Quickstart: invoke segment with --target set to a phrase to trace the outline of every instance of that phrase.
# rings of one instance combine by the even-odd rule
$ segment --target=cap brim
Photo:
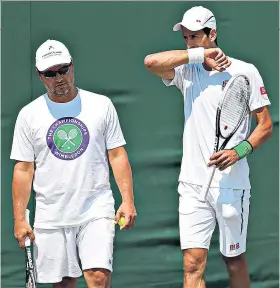
[[[198,23],[185,23],[182,22],[175,24],[173,28],[173,32],[174,30],[175,32],[181,30],[181,28],[182,26],[186,28],[191,31],[197,31],[201,30],[205,27]]]
[[[181,29],[181,22],[176,24],[173,26],[173,31],[177,32],[178,31]]]
[[[58,65],[69,64],[70,64],[72,60],[70,56],[60,56],[58,57],[52,57],[52,59],[42,60],[38,63],[36,63],[36,68],[40,71],[42,72],[50,68]]]

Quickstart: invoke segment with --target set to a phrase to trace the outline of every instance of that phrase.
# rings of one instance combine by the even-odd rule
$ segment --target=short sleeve
[[[251,90],[252,88],[249,104],[250,110],[253,111],[259,108],[270,105],[271,103],[269,99],[264,85],[263,80],[258,70],[254,65],[253,68],[250,72],[248,76],[251,83]]]
[[[185,69],[186,65],[182,65],[175,68],[175,75],[173,80],[162,79],[163,83],[167,86],[173,86],[175,85],[183,94],[183,76]]]
[[[33,162],[35,157],[34,148],[30,129],[22,112],[21,110],[17,118],[15,126],[14,131],[12,146],[11,152],[10,159],[12,159],[20,161]]]
[[[110,99],[109,103],[106,117],[105,122],[105,136],[106,146],[108,150],[116,148],[122,146],[126,144],[121,128],[116,110],[113,104]]]

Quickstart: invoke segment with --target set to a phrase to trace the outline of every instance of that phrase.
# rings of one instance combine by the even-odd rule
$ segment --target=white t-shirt
[[[110,99],[106,97],[79,89],[79,94],[73,101],[79,96],[82,110],[75,117],[67,115],[58,119],[50,112],[46,94],[39,97],[20,110],[16,123],[11,154],[11,159],[36,163],[35,175],[33,185],[36,196],[36,210],[34,227],[49,229],[59,227],[77,226],[96,218],[107,217],[114,218],[114,200],[109,181],[109,169],[107,155],[107,150],[126,145],[121,129],[116,111]],[[63,104],[52,102],[53,105],[63,108]],[[64,104],[72,106],[70,102]]]
[[[232,64],[225,72],[211,71],[206,71],[202,64],[188,64],[180,66],[175,69],[175,78],[171,81],[163,79],[164,84],[167,86],[176,85],[184,96],[184,111],[185,119],[183,139],[183,155],[180,174],[179,181],[200,185],[204,184],[207,178],[208,172],[207,164],[213,152],[214,146],[215,132],[216,112],[219,102],[222,96],[222,90],[227,82],[233,74],[243,73],[248,76],[252,86],[252,92],[249,105],[251,111],[270,104],[268,97],[265,90],[263,81],[256,67],[251,64],[231,58]],[[251,188],[249,177],[249,169],[247,159],[244,158],[223,171],[216,170],[214,178],[210,187],[232,188],[239,189],[247,189]],[[239,128],[224,149],[230,149],[248,137],[250,133],[251,119],[251,115],[248,114]],[[222,140],[220,140],[220,145],[222,144]]]

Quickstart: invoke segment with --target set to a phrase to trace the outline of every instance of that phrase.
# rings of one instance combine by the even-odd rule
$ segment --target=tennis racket
[[[247,76],[240,74],[231,77],[226,85],[224,90],[222,99],[218,106],[216,116],[216,127],[214,149],[214,153],[224,149],[231,138],[237,130],[247,114],[249,110],[249,106],[248,106],[251,93],[251,88],[249,80]],[[202,188],[202,190],[199,196],[201,201],[205,202],[207,197],[210,186],[216,170],[216,166],[212,166],[210,169],[206,184]],[[222,137],[224,141],[219,149],[219,141]]]
[[[26,288],[36,288],[35,274],[32,256],[31,249],[31,242],[29,238],[30,237],[26,237],[25,242],[25,246],[26,264]],[[29,216],[30,212],[27,208],[26,210],[25,217],[29,225]]]

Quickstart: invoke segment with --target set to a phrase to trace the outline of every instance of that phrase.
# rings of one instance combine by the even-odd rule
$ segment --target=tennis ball
[[[118,223],[120,226],[124,226],[125,222],[125,217],[123,216],[121,216],[118,222]]]

